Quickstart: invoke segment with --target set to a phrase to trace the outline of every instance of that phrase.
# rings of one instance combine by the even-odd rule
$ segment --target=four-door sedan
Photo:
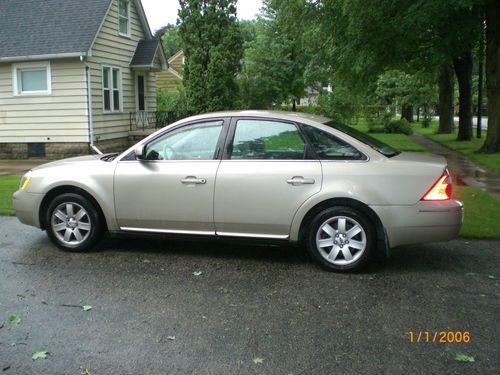
[[[365,264],[379,243],[387,248],[405,244],[453,239],[458,234],[463,218],[463,204],[451,198],[451,181],[444,158],[432,154],[400,152],[352,128],[337,124],[327,118],[300,113],[257,111],[240,111],[200,115],[181,120],[156,132],[121,154],[94,155],[67,159],[42,165],[31,170],[22,179],[19,190],[14,194],[14,207],[21,222],[46,230],[53,243],[62,249],[72,251],[86,251],[95,245],[106,230],[112,234],[127,233],[175,234],[201,236],[250,238],[304,243],[315,259],[327,269],[341,271],[357,269]]]

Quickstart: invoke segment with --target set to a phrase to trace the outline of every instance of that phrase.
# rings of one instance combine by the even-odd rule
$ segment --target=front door
[[[145,85],[145,76],[142,74],[138,74],[137,77],[137,107],[138,111],[145,111],[146,109],[146,98],[145,94],[146,90]]]
[[[301,205],[314,194],[320,191],[322,182],[322,171],[320,161],[313,159],[309,159],[304,140],[295,124],[291,123],[258,119],[239,119],[232,122],[228,138],[233,138],[232,142],[226,149],[226,154],[221,162],[217,175],[214,206],[215,223],[217,235],[280,238],[288,238],[293,217]]]
[[[213,200],[216,174],[220,161],[217,156],[224,133],[223,131],[224,119],[184,125],[174,129],[149,142],[145,147],[146,160],[126,160],[118,162],[115,172],[114,194],[115,198],[115,208],[118,224],[122,230],[154,232],[204,234],[214,234],[213,211]]]
[[[146,128],[149,126],[149,122],[148,115],[146,109],[146,92],[145,73],[138,73],[136,76],[136,110],[137,108],[136,115],[136,128],[140,129],[141,128]]]

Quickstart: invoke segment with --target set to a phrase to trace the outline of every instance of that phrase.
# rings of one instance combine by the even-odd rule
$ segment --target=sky
[[[178,8],[178,0],[141,0],[146,13],[150,27],[153,32],[169,23],[174,24],[176,23]],[[237,7],[237,14],[239,19],[254,19],[262,4],[262,0],[238,0]]]

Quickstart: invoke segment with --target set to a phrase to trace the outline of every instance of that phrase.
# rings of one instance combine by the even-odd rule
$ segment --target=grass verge
[[[21,176],[0,176],[0,215],[7,215],[11,216],[15,214],[12,205],[12,194],[18,189]]]
[[[464,222],[460,233],[460,237],[478,239],[500,239],[500,203],[489,195],[478,188],[467,186],[454,186],[454,196],[463,202],[465,211],[464,218]]]
[[[368,133],[368,126],[360,121],[360,124],[356,125],[353,125],[353,128],[366,133],[375,138],[401,151],[409,151],[424,152],[425,150],[423,147],[404,134],[372,133]]]
[[[484,131],[481,139],[474,137],[472,141],[468,142],[469,141],[460,142],[456,141],[457,133],[457,128],[452,134],[436,134],[438,127],[437,122],[433,121],[427,129],[417,125],[412,126],[414,131],[441,144],[448,148],[461,153],[473,161],[495,172],[500,173],[500,154],[488,154],[476,153],[476,151],[480,149],[483,144],[486,137],[486,132]]]

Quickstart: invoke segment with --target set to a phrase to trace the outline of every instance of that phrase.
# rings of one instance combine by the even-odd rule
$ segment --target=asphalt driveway
[[[164,240],[108,239],[99,251],[88,254],[68,254],[55,249],[40,230],[21,225],[15,218],[1,217],[0,225],[0,374],[334,374],[405,373],[488,374],[499,373],[499,284],[500,242],[455,240],[447,243],[410,246],[394,250],[391,258],[377,263],[365,273],[346,275],[323,272],[300,249],[294,248]],[[435,331],[470,332],[470,343],[410,342],[408,332],[428,331],[432,337]],[[50,353],[46,359],[32,360],[32,352],[43,348]],[[459,362],[454,358],[459,353],[473,358],[475,362]],[[8,321],[12,314],[22,318],[18,325]],[[81,309],[83,305],[93,306],[88,312]]]

